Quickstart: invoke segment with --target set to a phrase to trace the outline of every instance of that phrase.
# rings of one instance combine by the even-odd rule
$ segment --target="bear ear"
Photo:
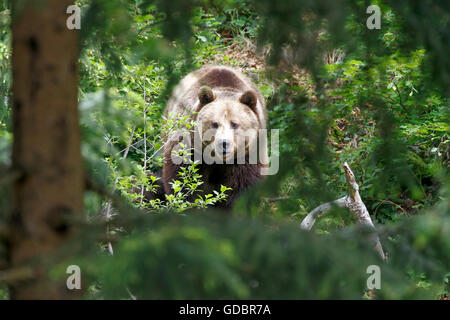
[[[249,91],[244,92],[240,98],[239,101],[244,104],[248,106],[252,111],[256,112],[257,97],[255,92],[252,90],[247,90]]]
[[[201,86],[198,92],[198,96],[200,103],[201,106],[203,106],[215,100],[215,96],[212,90],[209,86]]]

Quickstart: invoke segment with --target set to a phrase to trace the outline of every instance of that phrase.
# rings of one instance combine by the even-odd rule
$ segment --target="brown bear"
[[[165,192],[169,194],[173,193],[170,182],[176,178],[181,166],[186,164],[174,159],[175,150],[182,140],[192,148],[194,159],[199,160],[198,171],[202,176],[203,184],[199,187],[204,195],[220,189],[221,185],[232,188],[227,193],[227,199],[215,206],[225,208],[231,208],[233,202],[242,191],[261,180],[262,176],[262,169],[268,167],[267,143],[265,135],[266,124],[266,110],[263,96],[253,83],[239,71],[228,67],[218,66],[206,66],[185,76],[174,89],[165,111],[166,120],[181,117],[191,119],[195,127],[186,136],[186,130],[183,139],[180,129],[164,136],[164,161],[162,177]],[[164,128],[163,132],[168,132],[170,128]],[[196,199],[194,194],[191,200]]]

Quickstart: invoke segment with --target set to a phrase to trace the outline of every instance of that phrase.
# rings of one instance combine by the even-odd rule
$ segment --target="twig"
[[[398,208],[406,215],[408,215],[407,211],[399,205],[391,201],[387,200],[381,200],[381,201],[376,207],[374,213],[374,217],[378,216],[377,215],[377,212],[380,206],[384,203],[388,203],[393,205]]]
[[[278,197],[268,198],[264,198],[265,201],[270,202],[275,202],[288,199],[291,197],[287,196],[280,196]]]
[[[394,82],[393,83],[394,85],[396,90],[394,91],[396,91],[399,98],[399,103],[405,113],[407,114],[409,113],[406,107],[404,106],[402,96],[399,89],[398,85]]]
[[[143,111],[144,115],[144,162],[143,171],[145,172],[147,168],[147,146],[146,127],[146,117],[147,107],[145,106]],[[142,206],[144,196],[144,192],[145,188],[144,184],[142,184],[141,191],[140,202],[140,206]],[[143,88],[144,94],[144,105],[146,102],[146,94],[145,81],[144,84]]]
[[[131,292],[128,287],[126,289],[128,293],[130,296],[131,300],[137,300],[137,297],[131,293]]]
[[[106,235],[108,243],[107,242],[109,254],[114,256],[114,253],[110,236],[110,223],[109,223],[112,216],[111,212],[112,208],[112,199],[108,200],[107,208],[105,216],[107,221],[106,231]],[[128,145],[124,151],[124,153],[122,159],[126,158],[129,152],[129,150],[132,144],[133,139],[136,126],[133,126]],[[130,297],[133,301],[137,299],[131,292],[127,286],[127,292],[129,293]],[[119,177],[116,177],[111,194],[115,191]]]
[[[111,219],[112,215],[111,210],[112,212],[112,200],[110,199],[109,198],[108,203],[106,209],[105,218],[107,222],[106,233],[107,233],[107,237],[109,237],[110,229],[110,225],[109,223]],[[135,126],[133,126],[129,142],[125,151],[123,155],[122,159],[125,159],[127,157],[133,138],[135,130]],[[111,242],[112,241],[108,241],[107,246],[108,244],[108,250],[111,255],[113,255],[114,254],[113,249]],[[119,177],[116,177],[113,186],[111,194],[115,191],[118,181]]]
[[[131,133],[129,142],[126,148],[125,149],[124,156],[123,154],[123,158],[124,160],[127,156],[132,142],[136,126],[134,126],[132,127],[132,131]]]

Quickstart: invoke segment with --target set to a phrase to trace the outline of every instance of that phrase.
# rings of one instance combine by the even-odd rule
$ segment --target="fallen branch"
[[[319,218],[324,214],[329,211],[335,206],[342,208],[348,208],[347,199],[348,195],[337,200],[327,203],[321,205],[317,207],[313,210],[305,217],[301,223],[300,227],[303,229],[307,230],[311,230],[311,229],[315,223],[315,221]]]
[[[374,226],[368,211],[359,194],[359,188],[354,175],[348,164],[345,161],[344,168],[348,191],[348,195],[334,201],[320,205],[310,212],[302,221],[300,227],[305,230],[311,230],[316,220],[328,212],[334,207],[347,208],[353,214],[356,219],[357,223],[367,226],[374,230],[371,234],[369,239],[373,244],[377,252],[384,261],[386,258]]]

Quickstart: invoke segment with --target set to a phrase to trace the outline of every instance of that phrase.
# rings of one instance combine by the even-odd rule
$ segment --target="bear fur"
[[[261,169],[268,166],[267,141],[260,142],[255,132],[260,129],[266,129],[266,109],[263,96],[253,83],[239,71],[228,67],[218,66],[206,66],[185,76],[174,89],[165,111],[166,119],[187,116],[195,122],[194,131],[190,132],[188,138],[195,153],[201,157],[208,142],[213,148],[212,154],[224,160],[208,164],[202,160],[198,167],[203,183],[200,187],[202,194],[212,193],[213,190],[220,190],[221,184],[233,189],[227,192],[227,200],[216,204],[216,207],[230,208],[236,199],[242,192],[262,179]],[[175,164],[172,158],[174,148],[181,140],[178,134],[170,134],[164,137],[164,161],[162,177],[165,193],[172,194],[170,182],[176,178],[182,164]],[[249,161],[249,150],[257,145],[259,154],[256,161]],[[240,162],[236,161],[238,156],[238,147],[245,151],[245,155],[240,157]],[[200,146],[194,144],[195,137],[201,140]],[[212,133],[206,140],[207,132]],[[194,200],[197,195],[193,195],[190,200]],[[245,136],[249,131],[253,134]],[[234,163],[225,163],[230,161]]]

